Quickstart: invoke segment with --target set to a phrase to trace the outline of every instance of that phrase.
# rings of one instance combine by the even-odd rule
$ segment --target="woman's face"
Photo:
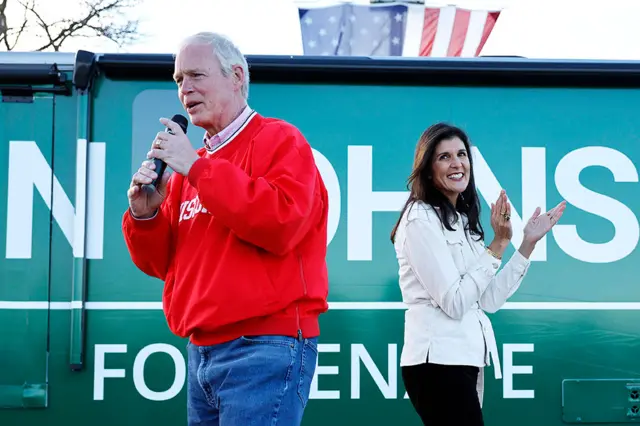
[[[452,137],[454,138],[442,140],[435,149],[432,166],[432,179],[436,188],[442,192],[451,202],[455,207],[459,194],[465,191],[469,183],[470,165],[467,151],[463,142],[457,137]]]

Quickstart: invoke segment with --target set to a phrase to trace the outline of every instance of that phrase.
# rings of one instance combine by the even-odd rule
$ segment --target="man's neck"
[[[206,129],[209,136],[213,136],[220,132],[225,128],[231,124],[242,112],[247,105],[246,101],[242,101],[227,109],[224,114],[222,118],[217,125],[211,127]]]

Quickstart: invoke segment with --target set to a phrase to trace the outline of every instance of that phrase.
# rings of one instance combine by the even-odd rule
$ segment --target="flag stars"
[[[405,31],[407,6],[397,5],[379,7],[338,5],[328,8],[317,8],[306,10],[300,19],[305,53],[313,55],[359,55],[387,55],[396,56],[401,55],[404,42],[403,32]]]

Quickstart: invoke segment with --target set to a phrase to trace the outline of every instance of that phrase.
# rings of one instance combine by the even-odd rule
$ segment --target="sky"
[[[640,12],[640,0],[610,0],[598,3],[586,0],[452,0],[440,2],[428,2],[429,5],[440,6],[454,4],[461,7],[486,9],[505,8],[483,50],[482,55],[517,55],[531,58],[574,59],[640,59],[640,25],[636,24]],[[142,4],[131,11],[131,17],[141,18],[140,30],[144,34],[139,42],[121,49],[112,43],[90,39],[69,40],[62,50],[73,51],[81,48],[101,52],[117,52],[172,53],[182,38],[195,32],[204,30],[220,32],[232,38],[246,54],[302,55],[302,45],[296,6],[303,5],[335,4],[340,0],[182,0],[180,8],[175,0],[143,0]],[[45,19],[52,20],[59,18],[72,7],[78,4],[77,0],[40,1],[39,6]],[[22,39],[15,50],[31,50],[39,41],[31,34]],[[353,3],[367,4],[369,0],[352,0]],[[9,19],[21,18],[13,14],[9,10]]]

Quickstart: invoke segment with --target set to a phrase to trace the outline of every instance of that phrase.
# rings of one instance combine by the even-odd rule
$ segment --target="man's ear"
[[[238,65],[237,65],[233,67],[233,81],[240,86],[243,84],[244,80],[244,71],[242,67]]]

